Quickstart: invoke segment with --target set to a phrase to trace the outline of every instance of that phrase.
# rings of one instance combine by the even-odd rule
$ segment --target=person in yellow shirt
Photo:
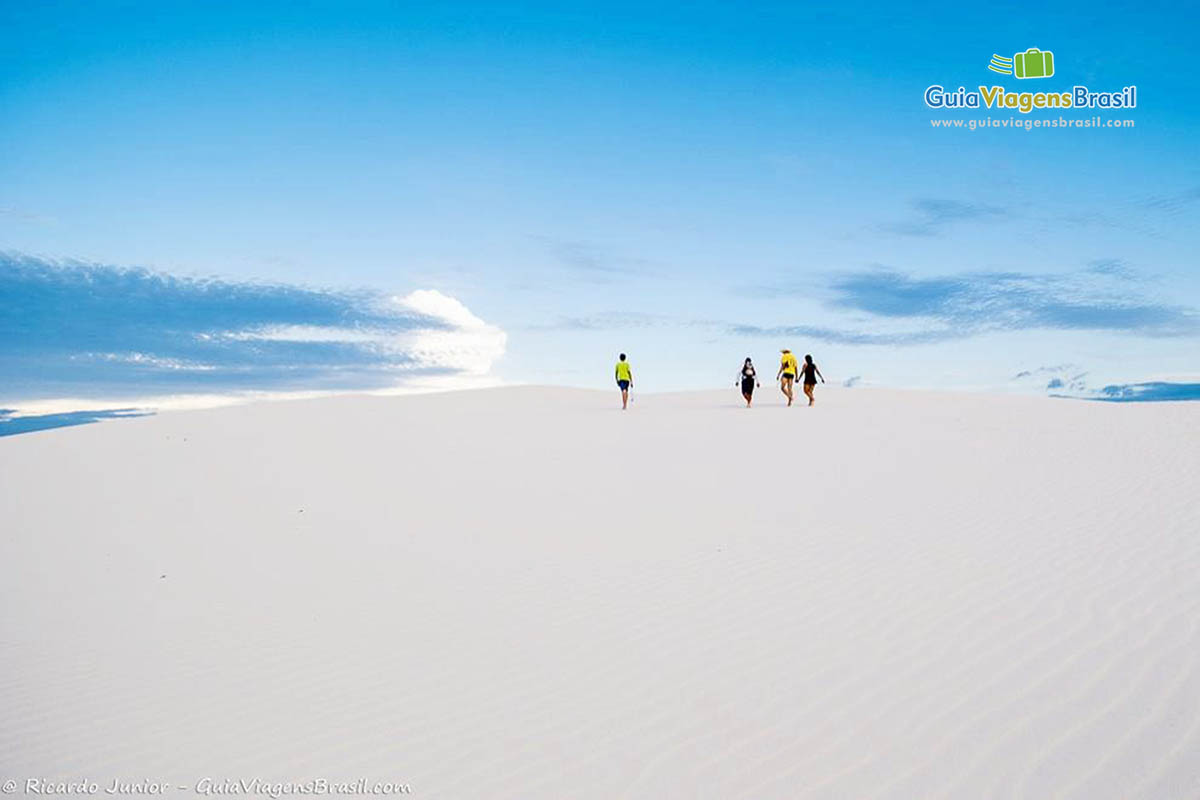
[[[794,398],[793,391],[793,383],[799,372],[797,360],[788,348],[781,349],[782,356],[780,368],[777,374],[777,380],[781,380],[781,390],[787,399],[787,405],[791,406]]]
[[[629,397],[629,391],[633,384],[631,367],[624,353],[621,353],[615,369],[615,376],[617,384],[621,391],[622,399],[622,409],[627,409]]]

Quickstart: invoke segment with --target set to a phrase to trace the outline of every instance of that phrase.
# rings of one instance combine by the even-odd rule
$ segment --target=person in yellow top
[[[794,398],[793,391],[793,383],[799,372],[796,358],[789,349],[785,348],[781,350],[782,355],[780,368],[777,374],[777,380],[781,380],[781,390],[787,398],[787,405],[791,406]]]
[[[627,409],[629,397],[629,391],[633,384],[631,367],[626,358],[626,354],[621,353],[615,369],[615,376],[617,384],[621,391],[622,397],[622,409]]]

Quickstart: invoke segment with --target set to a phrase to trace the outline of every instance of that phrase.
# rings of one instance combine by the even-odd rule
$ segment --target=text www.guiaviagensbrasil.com
[[[960,119],[930,119],[931,126],[935,128],[943,127],[974,131],[984,129],[1000,129],[1007,128],[1019,130],[1029,130],[1041,128],[1051,128],[1067,130],[1079,129],[1133,128],[1135,124],[1134,119],[1105,119],[1099,116],[1080,119],[1068,119],[1061,117],[1049,119],[1033,119],[1012,117],[1002,118]]]

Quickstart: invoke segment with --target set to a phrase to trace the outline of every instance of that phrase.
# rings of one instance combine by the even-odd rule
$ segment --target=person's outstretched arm
[[[826,382],[818,367],[814,364],[814,370],[816,373],[818,377],[820,377],[822,383]]]

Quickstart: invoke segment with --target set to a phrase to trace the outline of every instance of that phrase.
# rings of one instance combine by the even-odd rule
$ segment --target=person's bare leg
[[[804,391],[807,396],[809,400],[809,406],[811,406],[815,403],[814,390],[815,386],[812,384],[806,384],[804,387]]]
[[[749,393],[743,393],[743,396],[746,402],[747,408],[751,407],[752,397]]]
[[[622,406],[623,410],[627,410],[628,400],[628,390],[623,388],[622,393]]]
[[[788,401],[786,405],[790,407],[793,403],[794,398],[793,387],[793,383],[791,379],[784,379],[784,393]]]

